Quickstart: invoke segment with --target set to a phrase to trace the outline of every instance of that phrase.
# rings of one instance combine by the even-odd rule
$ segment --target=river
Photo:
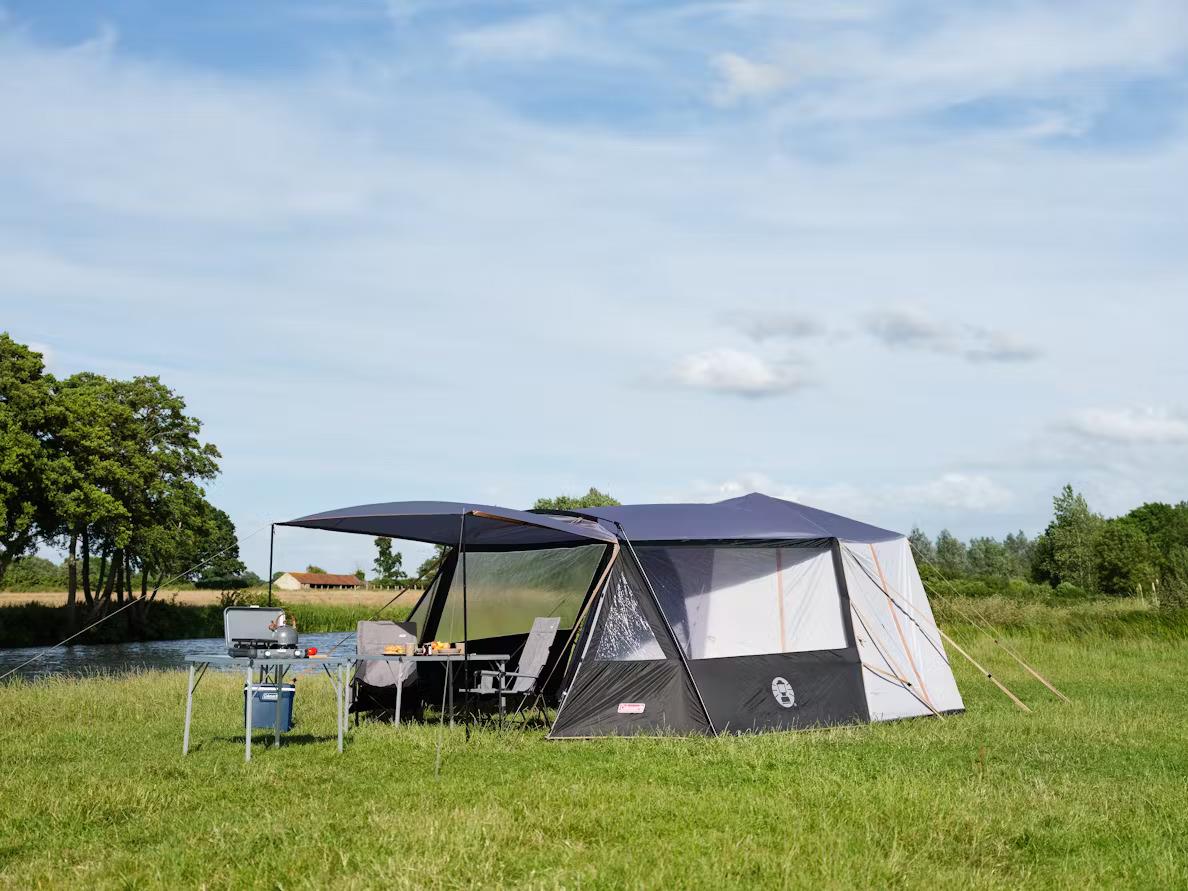
[[[16,676],[32,679],[60,676],[80,676],[98,674],[116,674],[146,669],[185,669],[185,655],[197,654],[226,653],[224,638],[214,638],[66,646],[49,649],[39,647],[27,648],[0,648],[0,676],[40,654],[40,658],[16,672]],[[315,647],[325,653],[341,642],[337,654],[351,654],[355,652],[354,632],[304,633],[299,638],[302,646]]]

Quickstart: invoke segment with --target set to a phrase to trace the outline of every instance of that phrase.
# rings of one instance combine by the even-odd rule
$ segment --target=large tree
[[[200,422],[186,412],[185,400],[154,377],[139,377],[123,382],[84,372],[67,378],[56,387],[53,418],[57,457],[47,476],[59,521],[59,535],[67,544],[71,574],[67,605],[76,603],[76,576],[80,575],[86,604],[99,612],[111,601],[133,596],[133,576],[139,572],[142,598],[152,599],[148,591],[173,574],[195,575],[204,554],[225,549],[239,567],[233,528],[225,514],[209,505],[199,483],[217,475],[219,453],[214,446],[199,440]],[[75,570],[75,554],[81,549],[81,574]]]
[[[385,586],[395,585],[401,578],[403,573],[401,553],[393,550],[392,538],[382,536],[376,538],[377,555],[374,562],[373,569],[376,583]]]
[[[1086,592],[1096,592],[1095,549],[1104,521],[1101,516],[1092,512],[1084,496],[1074,490],[1071,485],[1066,485],[1053,500],[1054,518],[1036,544],[1033,573],[1037,580],[1046,581],[1054,586],[1067,581]]]
[[[1106,521],[1098,533],[1094,550],[1094,570],[1097,589],[1102,593],[1113,596],[1132,596],[1144,591],[1151,592],[1158,575],[1155,552],[1138,522],[1128,518],[1119,518]]]
[[[0,333],[0,584],[12,562],[33,549],[39,538],[47,533],[52,525],[52,511],[45,483],[46,468],[53,455],[47,425],[53,379],[45,373],[42,355],[13,340],[7,333]]]

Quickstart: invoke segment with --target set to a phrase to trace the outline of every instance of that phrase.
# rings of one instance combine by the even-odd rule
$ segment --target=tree
[[[1046,581],[1055,586],[1066,581],[1090,593],[1097,591],[1095,582],[1094,549],[1104,521],[1100,516],[1091,511],[1084,496],[1074,491],[1071,485],[1066,485],[1054,499],[1054,518],[1036,544],[1033,574],[1038,581]]]
[[[936,565],[939,570],[950,578],[964,575],[968,570],[966,545],[958,539],[948,530],[943,529],[937,538],[935,547],[936,553]]]
[[[417,579],[429,580],[436,574],[450,549],[447,545],[434,545],[434,552],[419,565],[417,569]]]
[[[1141,587],[1150,591],[1152,585],[1158,576],[1155,552],[1138,522],[1127,517],[1105,521],[1096,538],[1094,552],[1094,571],[1098,590],[1102,593],[1114,596],[1131,596],[1137,594]]]
[[[53,522],[51,507],[45,485],[46,466],[52,458],[47,426],[52,380],[45,372],[41,355],[16,342],[6,333],[0,333],[0,584],[13,561],[32,550],[39,537],[49,533]]]
[[[936,551],[932,541],[918,526],[914,526],[908,538],[909,542],[918,562],[923,563],[936,563]]]
[[[966,556],[969,574],[980,577],[1006,578],[1010,573],[1011,565],[1010,556],[1004,544],[991,537],[978,537],[970,540]]]
[[[1030,577],[1035,547],[1034,543],[1021,529],[1018,533],[1008,533],[1003,542],[1004,548],[1007,554],[1008,566],[1007,575],[1014,578],[1026,579]]]
[[[395,585],[401,578],[403,574],[402,562],[403,558],[401,553],[393,550],[391,538],[382,536],[375,539],[377,554],[373,566],[376,583],[385,586]]]
[[[612,496],[591,487],[584,495],[578,496],[559,495],[553,498],[539,498],[533,505],[533,510],[577,510],[584,507],[611,506],[617,506],[621,503]]]
[[[325,574],[326,570],[321,567],[316,565],[311,564],[306,566],[305,572],[313,574]]]
[[[355,571],[354,575],[360,582],[364,582],[366,579],[364,569],[360,568]]]
[[[230,519],[208,503],[198,483],[218,474],[218,449],[199,440],[200,421],[186,413],[184,399],[153,377],[138,377],[128,381],[115,380],[83,372],[55,384],[49,424],[55,451],[44,475],[57,520],[56,536],[68,542],[69,585],[68,611],[73,622],[77,580],[76,554],[80,547],[84,601],[96,611],[102,611],[115,593],[117,602],[131,596],[134,571],[140,571],[141,599],[147,601],[150,576],[155,575],[158,583],[168,574],[196,575],[195,565],[210,551],[226,547],[238,567],[237,545]],[[92,556],[98,557],[98,574],[92,573]]]

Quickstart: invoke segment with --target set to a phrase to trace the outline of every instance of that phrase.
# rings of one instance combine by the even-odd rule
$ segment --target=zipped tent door
[[[646,581],[628,552],[619,554],[592,606],[591,631],[583,639],[573,679],[564,696],[549,738],[645,734],[667,731],[712,734],[713,729],[668,626],[656,606]]]

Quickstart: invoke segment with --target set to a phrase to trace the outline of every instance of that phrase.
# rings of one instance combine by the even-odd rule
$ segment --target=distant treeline
[[[916,527],[909,536],[924,578],[935,587],[949,580],[960,594],[1025,593],[1029,583],[1058,596],[1075,598],[1101,595],[1119,597],[1149,597],[1168,608],[1183,608],[1188,602],[1188,501],[1175,504],[1147,503],[1120,517],[1106,518],[1092,511],[1083,495],[1067,485],[1054,499],[1054,516],[1043,533],[1032,539],[1021,531],[1002,538],[978,537],[964,543],[945,529],[934,540]]]

